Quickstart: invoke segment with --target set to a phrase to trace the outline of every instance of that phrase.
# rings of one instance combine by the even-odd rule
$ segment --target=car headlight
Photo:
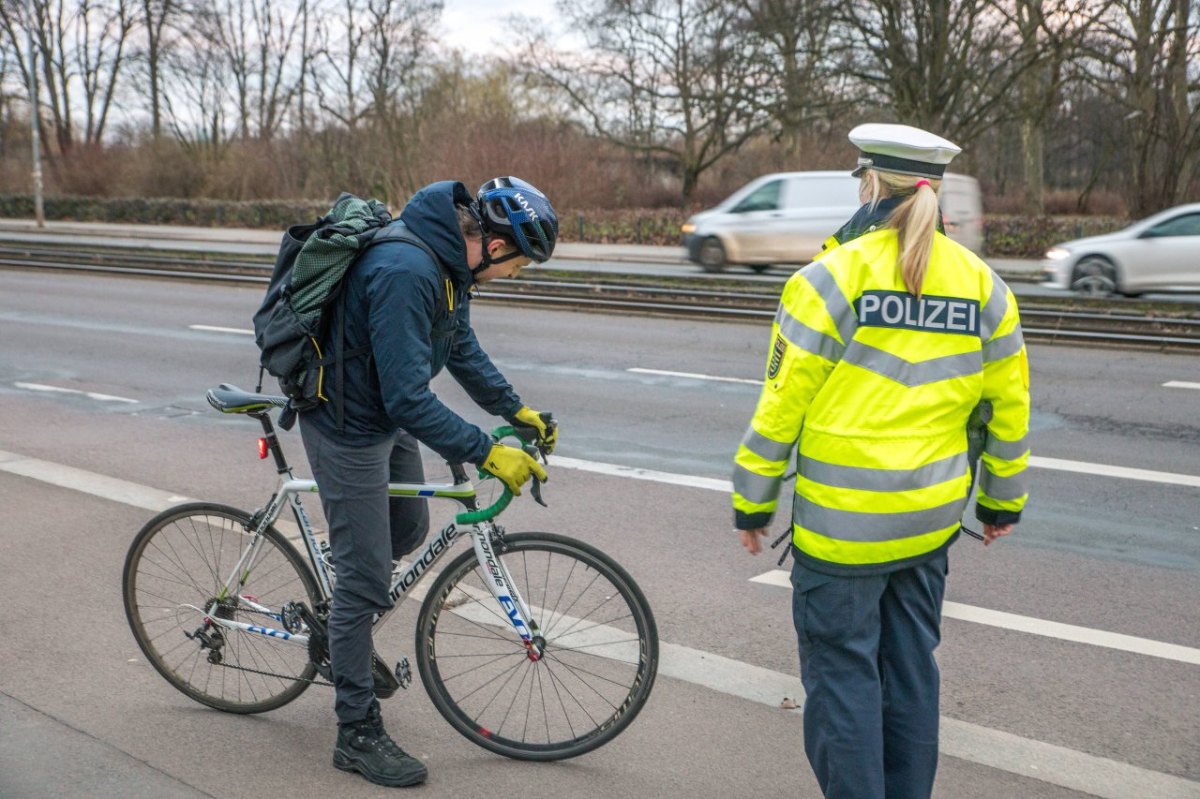
[[[1066,249],[1058,247],[1055,247],[1048,250],[1045,254],[1044,258],[1051,260],[1062,260],[1068,258],[1070,255],[1070,251]]]
[[[682,233],[686,235],[694,232],[696,228],[695,224],[691,222],[687,222],[682,225],[681,229]]]

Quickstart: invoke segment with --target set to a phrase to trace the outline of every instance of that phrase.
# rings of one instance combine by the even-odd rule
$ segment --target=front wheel
[[[417,664],[426,689],[439,712],[467,739],[498,754],[524,760],[557,760],[577,756],[605,744],[625,729],[647,702],[656,674],[658,659],[657,629],[649,605],[631,576],[609,557],[587,544],[545,532],[507,535],[497,549],[538,628],[533,633],[544,639],[543,656],[535,662],[490,592],[474,550],[461,554],[439,575],[421,609],[416,632]]]
[[[727,263],[726,251],[720,239],[714,236],[707,236],[700,244],[698,255],[698,260],[703,271],[711,273],[718,273],[724,270]]]
[[[306,647],[286,639],[281,610],[290,603],[306,602],[313,609],[319,595],[315,579],[296,551],[276,529],[270,528],[261,534],[252,533],[250,516],[243,511],[217,504],[193,503],[172,507],[150,520],[136,536],[127,555],[123,575],[123,592],[126,615],[135,639],[152,666],[177,689],[202,704],[229,712],[254,713],[275,709],[297,698],[317,674]],[[249,632],[220,625],[212,617],[254,625],[262,632]],[[243,565],[232,590],[225,588],[240,561]]]

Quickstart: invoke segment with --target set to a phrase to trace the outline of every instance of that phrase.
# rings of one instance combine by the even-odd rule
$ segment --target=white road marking
[[[1173,473],[1075,461],[1044,457],[1030,456],[1029,463],[1032,467],[1110,477],[1193,487],[1200,487],[1200,476]]]
[[[732,491],[732,481],[726,480],[686,475],[612,464],[575,459],[561,456],[553,456],[551,462],[552,466],[690,487],[700,488],[728,493]],[[1200,476],[1156,471],[1035,456],[1030,456],[1029,463],[1031,467],[1046,469],[1194,487],[1200,487]]]
[[[1200,390],[1200,383],[1177,381],[1170,381],[1163,384],[1163,387],[1173,388],[1194,389]]]
[[[632,373],[656,375],[722,382],[726,382],[757,385],[762,385],[762,380],[716,376],[703,374],[641,368],[628,368],[627,371]]]
[[[1132,796],[1165,799],[1194,799],[1200,795],[1200,783],[942,716],[940,744],[944,754],[1106,799],[1125,799]],[[797,675],[781,673],[682,645],[660,642],[660,674],[778,709],[781,699],[788,696],[801,705],[805,692]],[[0,450],[0,471],[18,475],[156,512],[176,504],[179,495],[91,472]],[[639,479],[652,479],[644,469],[641,474],[624,474]],[[555,458],[556,464],[567,459]]]
[[[728,493],[732,490],[732,483],[727,480],[692,476],[619,465],[582,460],[556,455],[550,459],[550,467],[555,468],[565,468],[627,478],[657,482],[688,487],[700,488]]]
[[[942,610],[945,617],[1037,635],[1192,664],[1200,666],[1200,649],[1051,621],[946,601]],[[775,569],[754,577],[749,581],[791,589],[789,571]]]
[[[201,325],[189,325],[189,329],[207,332],[217,332],[244,335],[255,335],[253,330],[217,326]]]
[[[98,401],[117,402],[137,404],[139,400],[100,393],[40,384],[23,382],[15,382],[14,386],[21,389],[35,391],[72,394],[85,396]]]

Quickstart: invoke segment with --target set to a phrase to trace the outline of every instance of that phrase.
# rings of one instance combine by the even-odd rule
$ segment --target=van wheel
[[[709,236],[702,241],[699,249],[698,258],[700,265],[705,272],[715,273],[723,271],[726,265],[726,254],[722,243],[717,237]]]
[[[763,274],[767,272],[771,269],[772,264],[751,264],[749,266],[752,271],[757,274]]]
[[[1081,260],[1074,268],[1071,283],[1071,289],[1086,296],[1101,297],[1107,297],[1117,293],[1116,267],[1108,259],[1101,256],[1088,256]]]

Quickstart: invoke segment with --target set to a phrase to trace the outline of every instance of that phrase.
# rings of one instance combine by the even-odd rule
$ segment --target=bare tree
[[[998,119],[1016,82],[1030,61],[1022,59],[1016,34],[1007,16],[996,9],[994,0],[850,0],[841,7],[849,49],[854,55],[851,73],[873,90],[878,103],[893,112],[901,121],[933,130],[967,146]]]
[[[1010,16],[1019,36],[1019,63],[1027,65],[1018,77],[1011,112],[1019,126],[1021,141],[1021,173],[1025,205],[1028,213],[1044,214],[1045,174],[1044,142],[1047,124],[1055,108],[1062,100],[1062,88],[1070,76],[1070,66],[1077,58],[1083,43],[1112,0],[1014,0],[1011,8],[998,4],[997,9]]]
[[[162,73],[164,53],[169,45],[170,25],[181,15],[182,7],[180,0],[141,0],[142,15],[141,23],[145,30],[146,44],[144,55],[151,115],[151,136],[157,140],[162,134],[163,122]]]
[[[1200,41],[1200,7],[1195,0],[1116,0],[1101,24],[1101,34],[1092,45],[1090,71],[1097,89],[1108,98],[1116,114],[1124,121],[1131,158],[1131,211],[1140,216],[1177,203],[1197,176],[1200,157]]]
[[[851,93],[844,91],[844,75],[831,53],[835,4],[832,0],[738,0],[738,5],[746,16],[749,32],[762,40],[761,56],[765,59],[764,68],[773,77],[770,91],[763,96],[765,110],[773,119],[791,154],[798,154],[801,136],[815,118],[832,115],[848,105]]]
[[[135,19],[129,0],[80,0],[74,4],[63,0],[33,0],[33,19],[26,19],[25,4],[0,3],[0,27],[17,54],[23,79],[28,83],[28,67],[21,43],[26,25],[31,26],[46,93],[46,102],[54,128],[54,140],[58,152],[65,153],[78,143],[73,96],[81,98],[84,123],[82,143],[97,144],[101,141],[116,94],[121,73],[128,59],[127,47]]]
[[[85,112],[84,142],[95,145],[101,141],[115,96],[119,74],[126,63],[126,50],[135,19],[131,0],[80,0],[77,19],[76,44],[74,55],[82,88]]]
[[[555,52],[533,42],[526,48],[525,60],[545,84],[562,91],[597,134],[633,151],[666,158],[679,168],[684,201],[691,198],[701,174],[769,126],[762,99],[772,79],[761,52],[761,39],[750,35],[745,11],[724,0],[595,0],[577,5],[563,4],[572,29],[584,35],[590,48],[586,54]]]

